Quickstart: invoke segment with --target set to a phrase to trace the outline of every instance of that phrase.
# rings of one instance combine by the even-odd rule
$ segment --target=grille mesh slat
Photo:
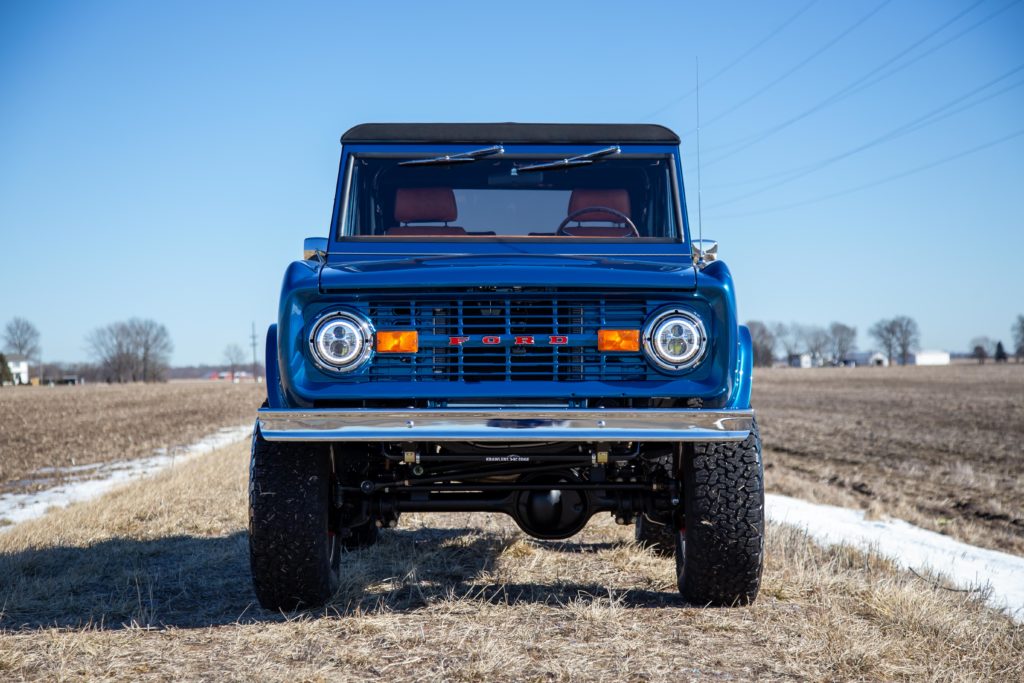
[[[646,299],[613,298],[575,293],[509,291],[428,296],[402,300],[384,296],[369,296],[369,313],[376,329],[416,329],[422,337],[419,353],[399,356],[375,355],[367,374],[358,381],[400,381],[467,382],[528,380],[564,382],[581,381],[621,381],[651,379],[653,372],[640,353],[615,354],[599,353],[595,345],[597,330],[603,328],[639,329],[651,312]],[[505,341],[502,345],[482,346],[472,343],[462,346],[447,346],[447,336],[478,340],[485,336],[500,336]],[[516,336],[533,336],[542,341],[531,345],[508,345],[506,340]],[[548,335],[564,335],[570,338],[570,345],[547,345]],[[425,336],[435,336],[434,341],[424,340]]]

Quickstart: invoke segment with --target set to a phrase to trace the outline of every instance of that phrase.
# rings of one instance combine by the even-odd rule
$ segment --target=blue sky
[[[865,331],[877,318],[906,313],[919,320],[924,347],[961,350],[978,334],[1009,341],[1009,328],[1024,300],[1024,30],[1024,4],[1019,0],[848,1],[780,2],[261,3],[3,2],[0,11],[0,324],[19,314],[40,327],[44,360],[86,360],[85,335],[97,326],[136,315],[165,322],[175,342],[174,364],[218,362],[227,343],[245,344],[253,320],[261,333],[275,316],[280,277],[306,236],[327,234],[342,131],[364,121],[498,121],[661,122],[682,133],[692,217],[696,212],[694,59],[701,61],[703,230],[716,239],[737,280],[741,318],[824,324],[836,319],[859,327],[861,347],[871,346]]]

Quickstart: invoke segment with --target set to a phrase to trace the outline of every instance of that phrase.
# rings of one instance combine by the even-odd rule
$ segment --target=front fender
[[[752,383],[752,338],[748,327],[744,325],[739,325],[738,330],[736,365],[734,371],[733,389],[727,407],[733,409],[745,409],[750,407]]]
[[[280,369],[278,358],[278,340],[277,323],[269,326],[266,338],[265,357],[265,371],[268,407],[272,409],[283,409],[289,407],[285,401],[281,383]]]

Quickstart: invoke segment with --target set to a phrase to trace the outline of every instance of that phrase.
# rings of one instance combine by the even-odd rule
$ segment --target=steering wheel
[[[632,237],[640,237],[639,232],[636,226],[630,218],[624,213],[618,210],[608,207],[602,206],[587,206],[572,212],[560,223],[555,235],[568,235],[564,230],[568,224],[578,216],[588,212],[599,211],[612,214],[623,219],[623,221],[632,231]]]

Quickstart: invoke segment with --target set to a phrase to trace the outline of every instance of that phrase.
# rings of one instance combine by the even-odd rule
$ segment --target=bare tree
[[[5,327],[4,335],[4,342],[7,350],[24,356],[29,360],[37,360],[40,352],[40,335],[36,327],[25,318],[15,317],[9,321]]]
[[[1012,335],[1014,347],[1014,352],[1017,363],[1024,362],[1024,315],[1018,315],[1018,316],[1012,327]]]
[[[831,353],[835,362],[840,363],[846,360],[850,353],[856,349],[856,342],[857,332],[856,328],[837,322],[832,322],[830,326],[829,331],[831,346]]]
[[[995,351],[995,344],[988,336],[980,336],[972,339],[969,344],[971,351],[971,356],[979,361],[979,364],[984,364],[985,360],[989,358]]]
[[[907,316],[898,316],[893,319],[897,348],[899,352],[902,365],[907,365],[911,352],[916,350],[919,346],[919,329],[916,321]]]
[[[782,323],[777,323],[772,327],[777,341],[782,347],[785,354],[787,363],[790,363],[794,357],[799,356],[802,350],[802,340],[800,332],[801,327],[795,323],[788,326]]]
[[[770,367],[774,361],[776,348],[778,344],[776,337],[772,330],[766,325],[759,321],[748,321],[746,324],[750,332],[752,341],[753,353],[753,362],[755,366],[762,367]]]
[[[988,356],[988,352],[984,344],[974,344],[972,352],[972,356],[978,360],[979,364],[984,364],[984,363]]]
[[[145,382],[165,381],[170,355],[173,350],[173,344],[165,326],[149,319],[143,320],[133,318],[127,322],[133,344],[133,350],[137,360],[138,370],[138,378]]]
[[[897,333],[895,320],[886,320],[884,319],[877,322],[870,328],[869,333],[877,342],[887,357],[889,365],[893,365],[898,346],[897,341]]]
[[[164,381],[169,362],[169,356],[173,348],[167,329],[162,325],[151,320],[132,319],[126,322],[116,322],[95,330],[87,336],[87,346],[100,367],[102,375],[108,382]]]
[[[829,333],[823,328],[815,326],[801,326],[798,333],[803,342],[803,345],[807,352],[811,355],[812,363],[820,363],[824,361],[825,357],[830,345],[830,340]]]
[[[132,334],[126,323],[120,322],[115,322],[92,331],[86,338],[88,349],[99,365],[104,379],[109,382],[125,383],[136,380],[136,362],[132,348]]]
[[[237,367],[241,365],[245,362],[245,353],[239,345],[232,343],[227,346],[224,351],[224,360],[229,365],[232,379],[234,379]]]

